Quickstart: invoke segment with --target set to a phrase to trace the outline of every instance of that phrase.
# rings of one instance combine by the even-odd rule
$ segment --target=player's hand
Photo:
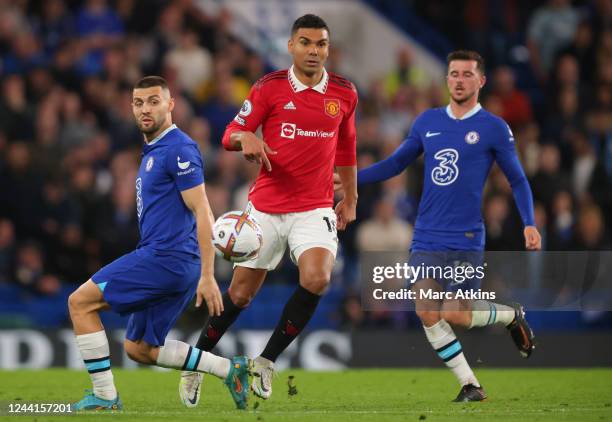
[[[524,230],[525,246],[527,250],[541,250],[541,237],[536,227],[534,226],[526,226]]]
[[[272,169],[268,156],[277,154],[277,152],[271,149],[267,144],[252,133],[244,131],[240,140],[243,156],[249,161],[259,164],[263,164],[267,171],[271,171]]]
[[[199,281],[196,294],[196,307],[200,307],[204,298],[204,300],[208,308],[210,316],[220,316],[224,309],[222,297],[217,283],[214,277],[206,277],[202,276]]]
[[[337,192],[341,191],[343,189],[343,185],[342,184],[341,179],[338,173],[334,173],[333,176],[334,191]]]
[[[337,204],[335,208],[335,212],[337,217],[337,230],[344,230],[349,223],[353,222],[356,218],[356,210],[357,200],[351,201],[344,198]]]

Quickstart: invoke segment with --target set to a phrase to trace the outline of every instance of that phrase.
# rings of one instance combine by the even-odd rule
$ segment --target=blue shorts
[[[459,250],[450,248],[442,244],[423,242],[417,240],[413,240],[410,257],[408,262],[411,267],[427,267],[428,277],[422,277],[436,280],[445,291],[456,291],[461,290],[465,291],[474,290],[478,290],[481,286],[484,275],[484,251],[480,250]]]
[[[143,340],[150,345],[163,346],[166,336],[195,294],[200,274],[200,258],[187,255],[183,258],[161,254],[141,248],[125,255],[105,266],[93,275],[92,279],[103,293],[104,298],[114,311],[122,315],[130,315],[126,332],[126,338],[133,341]]]

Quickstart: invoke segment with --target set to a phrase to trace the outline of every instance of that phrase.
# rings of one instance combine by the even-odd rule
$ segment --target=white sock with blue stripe
[[[440,320],[439,322],[430,327],[423,326],[428,340],[438,355],[452,371],[462,385],[472,384],[479,387],[480,385],[463,354],[461,346],[454,333],[451,326],[444,320]]]
[[[505,305],[487,301],[485,300],[476,300],[472,302],[472,320],[469,328],[486,326],[496,324],[507,326],[512,323],[515,317],[515,311],[512,307]]]
[[[113,375],[111,369],[109,353],[109,346],[105,331],[103,330],[94,333],[79,335],[76,336],[76,342],[87,369],[90,375],[93,385],[93,391],[95,396],[106,400],[114,400],[117,396],[117,392],[114,383]]]
[[[164,346],[160,347],[157,363],[158,366],[189,371],[194,371],[208,373],[223,379],[227,378],[230,368],[230,360],[199,349],[181,341],[173,340],[166,340]]]

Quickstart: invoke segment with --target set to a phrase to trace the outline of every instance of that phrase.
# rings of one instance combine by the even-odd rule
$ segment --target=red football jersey
[[[356,166],[356,145],[355,110],[357,103],[357,93],[353,83],[339,76],[325,71],[322,79],[315,87],[309,87],[299,82],[292,69],[273,72],[263,77],[254,84],[240,111],[226,129],[223,138],[223,144],[226,149],[231,150],[229,139],[232,133],[238,131],[256,131],[261,124],[263,139],[277,155],[268,155],[272,168],[269,173],[263,165],[257,178],[249,193],[249,199],[259,211],[275,214],[306,211],[318,208],[333,206],[333,166]]]

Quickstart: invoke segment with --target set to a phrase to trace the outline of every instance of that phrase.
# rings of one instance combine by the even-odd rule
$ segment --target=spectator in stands
[[[575,222],[573,198],[568,191],[562,190],[556,194],[553,200],[550,231],[551,235],[549,241],[549,248],[553,250],[563,250],[568,247],[574,236],[574,228]]]
[[[559,56],[564,56],[569,55],[574,57],[579,65],[581,81],[588,85],[592,84],[596,67],[596,59],[593,29],[589,21],[583,20],[578,25],[572,42],[566,47],[560,50]]]
[[[212,57],[209,51],[198,44],[198,35],[193,29],[187,29],[182,32],[179,45],[167,53],[164,61],[166,65],[172,67],[177,73],[177,81],[179,86],[187,95],[193,97],[199,87],[209,81],[213,75],[213,68]]]
[[[560,190],[570,190],[567,178],[562,175],[560,164],[560,153],[558,147],[552,144],[546,144],[541,147],[539,170],[530,182],[534,197],[541,201],[546,208],[547,214],[551,213],[553,199]]]
[[[79,37],[80,46],[86,53],[79,59],[78,68],[81,75],[85,76],[95,74],[99,74],[103,68],[103,51],[108,48],[119,42],[123,33],[123,24],[119,16],[114,9],[109,7],[106,0],[87,0],[76,16],[76,30]]]
[[[8,218],[0,218],[0,282],[8,282],[12,281],[13,272],[13,268],[15,261],[16,244],[15,243],[15,231],[13,223]]]
[[[492,76],[493,82],[493,88],[491,94],[497,96],[500,102],[501,110],[501,116],[514,130],[530,122],[533,117],[531,103],[529,97],[523,92],[517,89],[515,83],[515,77],[511,68],[507,66],[501,66],[494,71]]]
[[[26,88],[24,78],[20,75],[15,74],[6,77],[2,83],[2,91],[3,95],[0,98],[0,130],[11,140],[23,140],[27,141],[33,139],[33,130],[34,110],[26,96]]]
[[[591,203],[587,203],[582,206],[578,216],[576,234],[571,247],[572,250],[597,250],[610,249],[611,246],[606,236],[603,216],[601,210],[596,204]]]
[[[361,252],[374,251],[408,251],[412,239],[413,227],[408,223],[397,217],[394,202],[389,198],[385,197],[377,201],[374,206],[374,213],[372,218],[360,224],[357,234],[357,243],[358,247]]]
[[[544,83],[549,79],[549,74],[553,67],[555,57],[558,51],[571,43],[574,37],[579,21],[579,16],[578,12],[571,4],[570,0],[548,0],[545,5],[536,10],[529,21],[527,32],[527,45],[529,49],[529,55],[532,67],[537,78]]]
[[[401,87],[407,85],[415,87],[418,90],[424,90],[430,85],[430,79],[422,68],[413,64],[413,54],[410,48],[406,46],[400,49],[397,53],[397,59],[394,70],[387,75],[385,81],[385,88],[388,98],[393,98]]]
[[[33,29],[37,36],[43,43],[45,53],[50,55],[54,54],[61,44],[75,35],[75,22],[73,17],[70,13],[63,0],[47,0],[42,3],[41,16],[31,20]]]

